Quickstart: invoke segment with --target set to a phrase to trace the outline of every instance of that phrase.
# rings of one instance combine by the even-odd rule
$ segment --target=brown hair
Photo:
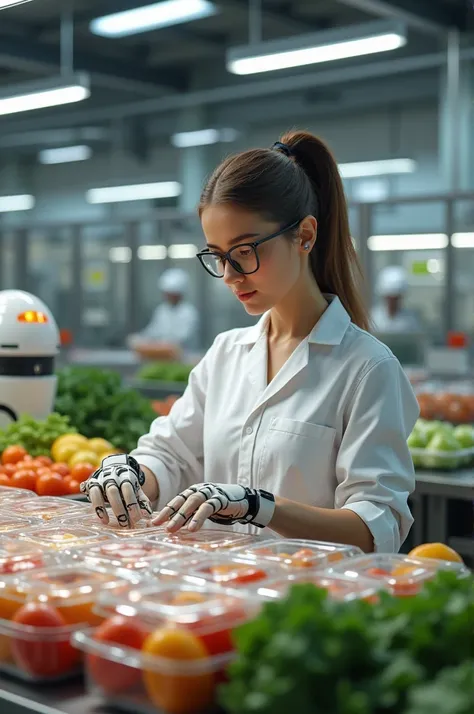
[[[206,206],[213,204],[231,203],[255,212],[272,221],[288,225],[308,215],[314,215],[318,222],[317,239],[310,255],[310,263],[313,275],[321,291],[337,295],[349,314],[353,323],[364,329],[369,329],[369,319],[359,287],[361,269],[350,234],[346,201],[343,186],[335,159],[324,142],[308,132],[296,131],[284,134],[279,141],[289,149],[289,154],[282,148],[248,150],[230,157],[223,161],[212,174],[202,192],[199,208],[199,216]]]

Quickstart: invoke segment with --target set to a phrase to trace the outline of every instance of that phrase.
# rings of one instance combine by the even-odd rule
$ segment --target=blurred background
[[[417,315],[431,344],[444,343],[448,331],[474,332],[474,56],[472,3],[463,0],[97,0],[0,0],[0,289],[23,288],[43,298],[76,348],[125,348],[128,336],[145,328],[161,298],[156,280],[169,267],[180,267],[189,277],[188,297],[203,315],[198,350],[206,349],[217,332],[251,321],[220,281],[208,277],[194,256],[204,241],[195,209],[204,178],[225,155],[252,146],[270,146],[287,127],[307,128],[329,142],[340,165],[350,205],[351,228],[367,278],[371,300],[376,303],[376,278],[385,266],[403,266],[407,280],[403,306]]]

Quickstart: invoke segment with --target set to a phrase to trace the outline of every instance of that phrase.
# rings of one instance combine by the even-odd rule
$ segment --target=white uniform
[[[353,325],[338,298],[327,296],[331,304],[308,337],[300,344],[273,380],[267,385],[267,314],[253,327],[233,330],[219,335],[203,359],[193,371],[185,394],[174,406],[169,416],[155,420],[149,433],[141,438],[133,456],[156,475],[160,489],[159,509],[179,492],[191,484],[204,481],[239,484],[265,489],[281,496],[313,506],[351,509],[364,520],[373,534],[376,551],[397,552],[413,521],[406,499],[415,487],[413,466],[406,441],[419,414],[417,402],[407,378],[390,350],[372,336]],[[236,526],[237,530],[258,531],[254,526]],[[268,529],[263,535],[275,535]]]
[[[390,315],[386,305],[382,303],[374,306],[371,314],[371,318],[376,332],[386,334],[403,334],[418,333],[422,332],[422,326],[416,314],[408,309],[401,309],[394,316]]]
[[[188,349],[196,349],[198,344],[199,316],[197,309],[190,303],[182,301],[176,305],[164,302],[156,308],[149,324],[140,335],[141,338],[145,338],[157,342],[165,342],[175,344]]]

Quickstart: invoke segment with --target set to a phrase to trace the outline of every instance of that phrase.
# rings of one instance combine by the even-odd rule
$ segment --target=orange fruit
[[[411,550],[408,557],[414,557],[435,559],[461,563],[463,563],[461,556],[454,550],[445,544],[441,543],[427,543],[418,546]]]
[[[185,629],[164,627],[157,629],[148,636],[143,645],[142,654],[167,660],[167,666],[161,670],[158,659],[155,667],[146,663],[143,672],[143,679],[148,695],[155,706],[168,714],[193,714],[197,711],[210,709],[214,699],[215,687],[215,675],[204,667],[194,672],[188,666],[199,662],[204,664],[209,654],[203,643],[193,634]]]

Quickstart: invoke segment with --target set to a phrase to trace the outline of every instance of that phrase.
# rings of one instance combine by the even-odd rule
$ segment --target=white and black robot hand
[[[167,529],[172,532],[176,531],[186,525],[190,531],[197,531],[202,527],[207,519],[220,525],[247,524],[252,524],[261,528],[266,527],[272,519],[275,508],[275,500],[272,494],[260,489],[253,489],[234,484],[202,483],[194,485],[182,492],[167,504],[153,521],[153,525],[161,525],[169,520]]]
[[[98,517],[106,525],[109,521],[106,505],[108,503],[112,509],[120,526],[127,528],[132,526],[143,517],[150,517],[153,512],[150,502],[142,489],[145,480],[145,476],[138,463],[133,457],[125,454],[107,456],[102,462],[102,466],[91,475],[88,480],[81,484],[81,491],[86,494],[93,506]]]

